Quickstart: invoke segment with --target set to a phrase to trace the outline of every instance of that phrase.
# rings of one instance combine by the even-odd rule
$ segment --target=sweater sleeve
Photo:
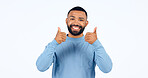
[[[42,72],[46,71],[48,68],[49,70],[49,68],[52,64],[54,60],[53,61],[54,57],[54,52],[56,52],[55,49],[59,44],[57,43],[55,39],[51,42],[47,44],[49,45],[46,45],[46,46],[43,52],[38,58],[36,62],[37,69]]]
[[[111,59],[107,53],[106,52],[104,48],[98,39],[91,45],[93,45],[95,49],[94,50],[94,58],[95,62],[99,68],[102,72],[107,73],[111,71],[112,69],[112,63]]]

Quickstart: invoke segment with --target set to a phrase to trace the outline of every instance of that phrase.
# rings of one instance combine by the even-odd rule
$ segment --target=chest
[[[90,44],[86,42],[70,42],[68,43],[64,43],[60,45],[56,48],[56,54],[57,58],[60,63],[65,63],[67,64],[71,62],[71,61],[77,64],[78,62],[80,66],[89,67],[92,65],[93,61],[94,54],[93,50],[93,46]]]

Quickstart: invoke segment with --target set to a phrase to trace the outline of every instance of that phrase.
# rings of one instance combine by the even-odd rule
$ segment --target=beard
[[[68,29],[71,34],[75,36],[80,35],[82,32],[83,34],[83,32],[85,28],[86,27],[83,27],[79,25],[73,25],[71,24],[69,28],[68,24],[67,23],[67,25]],[[72,26],[77,26],[81,29],[78,31],[72,31]]]

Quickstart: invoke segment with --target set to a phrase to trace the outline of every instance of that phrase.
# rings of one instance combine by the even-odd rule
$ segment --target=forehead
[[[81,11],[73,10],[72,12],[71,10],[68,16],[68,17],[72,16],[77,17],[81,17],[86,18],[86,16],[85,12]]]

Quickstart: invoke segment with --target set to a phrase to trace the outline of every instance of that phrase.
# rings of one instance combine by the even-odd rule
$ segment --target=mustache
[[[79,25],[75,25],[71,24],[70,27],[75,26],[80,27],[78,28],[82,28],[83,27]]]

